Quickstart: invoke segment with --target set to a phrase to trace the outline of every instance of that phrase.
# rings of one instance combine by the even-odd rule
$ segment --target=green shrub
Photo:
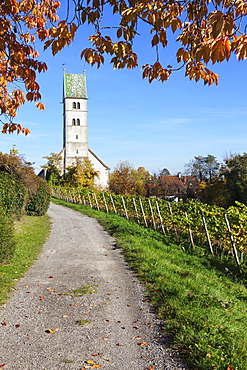
[[[15,244],[13,230],[12,224],[10,219],[4,214],[5,212],[3,208],[0,208],[0,263],[2,263],[12,258],[14,254],[15,250]]]
[[[42,178],[37,177],[37,180],[39,183],[37,190],[29,199],[26,207],[26,211],[27,215],[34,216],[40,216],[44,215],[47,211],[50,203],[51,189],[49,185],[46,181],[41,179]]]
[[[0,204],[2,207],[2,213],[6,215],[10,216],[14,218],[20,218],[23,212],[25,205],[25,201],[27,196],[27,192],[25,188],[14,176],[9,174],[5,172],[0,172]]]

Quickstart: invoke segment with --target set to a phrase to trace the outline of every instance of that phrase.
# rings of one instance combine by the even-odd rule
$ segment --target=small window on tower
[[[80,119],[77,119],[77,125],[80,125]]]
[[[78,148],[76,151],[76,154],[78,154]]]
[[[77,102],[77,109],[80,109],[80,104],[81,103]]]
[[[76,109],[76,102],[73,102],[73,109]]]
[[[76,135],[76,139],[78,139],[78,135]]]
[[[76,125],[76,121],[73,117],[72,121],[72,125]]]

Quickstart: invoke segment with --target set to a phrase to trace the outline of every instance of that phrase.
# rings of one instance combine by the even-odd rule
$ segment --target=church
[[[59,154],[62,157],[61,172],[65,173],[68,166],[72,165],[76,157],[80,159],[88,158],[92,164],[94,170],[98,171],[99,175],[95,180],[95,185],[101,188],[102,190],[108,187],[109,168],[93,151],[88,148],[88,116],[86,80],[85,74],[72,74],[64,73],[63,90],[63,148]]]

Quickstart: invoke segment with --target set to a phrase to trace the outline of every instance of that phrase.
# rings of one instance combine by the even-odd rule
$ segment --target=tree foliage
[[[144,167],[140,167],[136,170],[128,161],[120,161],[114,169],[114,171],[110,174],[109,179],[109,190],[118,195],[119,194],[125,194],[143,196],[147,196],[147,190],[146,185],[150,178],[151,177],[148,171]]]
[[[145,62],[141,66],[142,76],[150,82],[154,80],[166,81],[174,71],[184,67],[186,76],[195,81],[203,80],[206,85],[217,84],[219,76],[206,66],[228,60],[233,53],[239,61],[247,58],[247,39],[245,19],[247,12],[247,6],[245,0],[217,0],[212,2],[208,0],[171,0],[167,1],[157,0],[146,1],[142,0],[112,0],[108,1],[100,0],[67,0],[62,3],[68,9],[63,19],[59,19],[58,10],[61,5],[59,1],[51,0],[2,0],[0,8],[0,114],[6,115],[2,132],[21,132],[28,134],[29,130],[14,122],[18,110],[25,101],[34,101],[37,108],[43,110],[44,106],[40,101],[41,97],[39,84],[36,79],[36,74],[47,70],[47,65],[39,59],[39,53],[36,49],[35,43],[37,39],[44,44],[44,49],[51,48],[54,55],[73,41],[77,30],[85,25],[89,25],[92,33],[89,39],[92,46],[82,50],[81,57],[90,64],[99,67],[104,63],[106,55],[110,57],[110,62],[114,68],[120,69],[125,68],[131,69],[139,66],[138,56],[135,50],[135,41],[141,37],[143,29],[148,29],[150,36],[144,35],[143,42],[147,43],[154,51],[153,63]],[[177,43],[174,60],[168,62],[162,60],[162,50],[167,48],[175,39]]]
[[[58,154],[54,153],[50,153],[50,155],[48,156],[42,157],[46,159],[47,159],[47,163],[45,165],[41,166],[45,171],[46,169],[46,179],[50,185],[58,185],[61,178],[61,174],[62,170],[61,169],[61,165],[62,157]]]
[[[211,181],[213,177],[217,176],[219,172],[220,166],[220,164],[215,156],[209,154],[205,157],[201,156],[195,156],[193,160],[192,160],[187,164],[185,165],[186,173],[193,176],[197,176],[197,178],[201,181]]]
[[[217,175],[210,182],[201,182],[199,186],[199,196],[200,200],[208,204],[212,205],[216,205],[227,208],[230,206],[235,205],[236,201],[247,205],[247,153],[242,153],[244,154],[232,155],[228,158],[225,158]]]
[[[20,217],[23,209],[27,210],[31,201],[32,205],[32,214],[41,215],[45,213],[49,205],[50,197],[50,189],[46,181],[37,176],[35,173],[31,163],[26,161],[22,156],[14,154],[4,154],[0,152],[0,202],[4,208],[6,214],[15,217]]]
[[[66,169],[66,172],[64,176],[64,180],[62,180],[62,184],[66,186],[75,187],[87,187],[89,188],[94,187],[95,179],[95,178],[99,176],[99,172],[95,170],[91,162],[88,158],[81,159],[81,158],[76,157],[74,163]]]

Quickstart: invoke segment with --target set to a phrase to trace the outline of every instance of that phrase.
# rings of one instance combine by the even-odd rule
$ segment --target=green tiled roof
[[[64,76],[64,98],[70,97],[75,98],[87,98],[86,83],[86,76],[83,74],[69,74],[65,73]]]

